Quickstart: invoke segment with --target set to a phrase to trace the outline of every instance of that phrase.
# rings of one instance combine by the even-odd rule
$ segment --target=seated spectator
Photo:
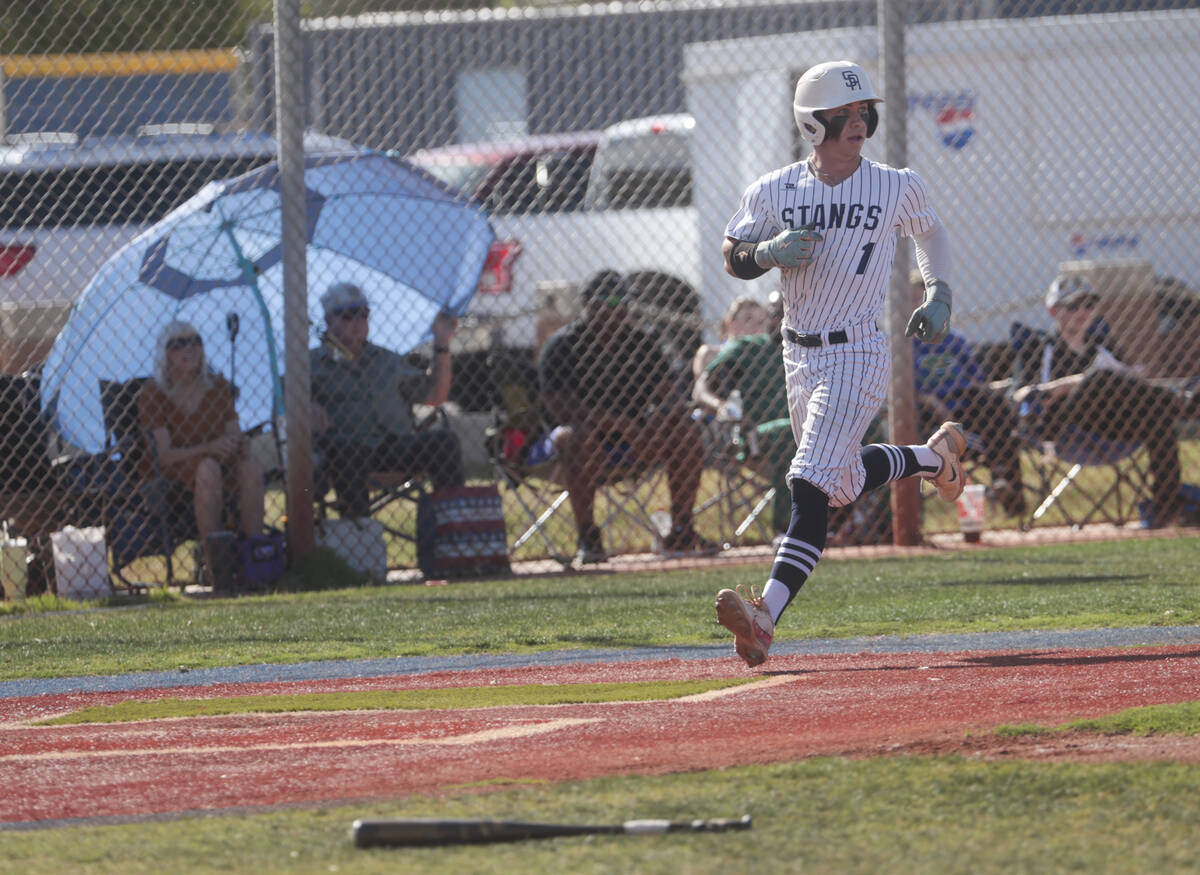
[[[560,459],[578,534],[578,559],[582,564],[606,561],[602,535],[594,520],[594,494],[606,471],[618,463],[665,464],[671,499],[672,530],[663,540],[667,555],[716,552],[716,547],[699,536],[693,527],[692,514],[701,476],[704,449],[700,427],[690,416],[690,405],[682,398],[671,398],[672,373],[657,333],[630,323],[629,288],[619,273],[603,270],[590,278],[581,290],[583,312],[580,318],[555,332],[544,345],[539,362],[539,377],[543,402],[554,426],[551,440]]]
[[[240,531],[245,537],[262,533],[264,514],[264,486],[262,468],[249,452],[249,442],[239,427],[232,388],[228,381],[207,367],[202,337],[188,322],[174,321],[166,325],[157,338],[155,377],[144,384],[138,396],[139,427],[151,433],[161,476],[182,485],[191,494],[200,543],[207,549],[209,535],[223,528],[223,513],[226,497],[237,496]],[[141,460],[144,476],[153,476],[154,455],[146,452]]]
[[[368,341],[370,308],[363,290],[349,282],[332,285],[321,297],[326,323],[321,345],[310,353],[313,428],[316,449],[337,496],[341,513],[349,517],[367,516],[369,506],[367,478],[374,470],[428,475],[436,488],[463,484],[465,480],[461,446],[458,437],[448,428],[416,432],[412,404],[442,405],[447,399],[451,381],[451,362],[448,345],[457,328],[457,318],[441,312],[433,320],[433,362],[428,370],[416,368],[396,353]]]
[[[981,456],[992,475],[991,491],[1006,513],[1012,516],[1022,516],[1026,510],[1020,462],[1019,441],[1015,434],[1018,424],[1015,405],[1001,392],[989,385],[968,340],[960,333],[953,330],[940,341],[931,344],[913,337],[913,354],[918,414],[917,431],[924,432],[946,420],[959,421],[968,433],[978,438]],[[925,289],[924,280],[918,271],[910,275],[911,290],[918,304],[923,300]],[[967,458],[977,451],[970,440]]]
[[[788,469],[796,448],[791,428],[782,355],[782,298],[779,292],[772,292],[766,309],[758,305],[747,307],[748,298],[737,298],[727,312],[722,324],[727,339],[699,372],[693,391],[693,399],[705,411],[720,416],[733,392],[737,390],[743,399],[742,432],[753,445],[746,461],[765,476],[776,488],[771,517],[773,529],[777,535],[786,532],[790,520],[792,499],[787,483]],[[754,323],[743,314],[761,309],[766,330],[754,333],[734,333]]]
[[[1045,303],[1058,329],[1038,349],[1029,350],[1018,359],[1019,373],[1037,373],[1037,380],[1015,390],[1013,400],[1038,415],[1040,437],[1057,442],[1072,428],[1112,441],[1145,445],[1148,454],[1153,483],[1151,526],[1158,527],[1172,523],[1178,516],[1181,473],[1177,422],[1181,413],[1181,396],[1147,382],[1121,361],[1120,352],[1105,345],[1103,326],[1095,317],[1099,298],[1088,282],[1080,277],[1059,277],[1051,284]]]
[[[752,296],[739,296],[730,304],[721,320],[719,331],[720,342],[716,344],[703,344],[696,351],[692,364],[692,376],[694,381],[699,381],[705,369],[731,339],[751,335],[764,335],[770,333],[771,327],[767,309]]]

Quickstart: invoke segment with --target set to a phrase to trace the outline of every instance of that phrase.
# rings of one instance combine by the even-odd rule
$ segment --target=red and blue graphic
[[[978,98],[976,93],[968,90],[958,91],[911,92],[908,99],[910,115],[918,110],[933,116],[937,141],[945,148],[957,151],[964,150],[976,135],[976,106]]]
[[[945,147],[956,150],[964,149],[975,134],[974,98],[966,105],[956,102],[946,104],[937,112],[935,117],[940,141]]]
[[[1134,229],[1109,233],[1089,234],[1076,232],[1069,235],[1068,246],[1072,256],[1078,258],[1089,256],[1127,256],[1137,252],[1140,242],[1140,234]]]

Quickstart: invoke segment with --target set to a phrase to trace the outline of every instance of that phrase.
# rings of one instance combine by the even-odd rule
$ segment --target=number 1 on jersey
[[[864,274],[871,255],[876,243],[873,241],[867,243],[862,246],[862,255],[856,269],[855,274],[860,275]]]

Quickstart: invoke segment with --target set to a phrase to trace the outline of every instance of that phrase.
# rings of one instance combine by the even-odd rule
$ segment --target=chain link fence
[[[907,164],[920,172],[954,245],[955,335],[942,345],[914,345],[914,409],[917,443],[950,418],[968,431],[968,501],[893,502],[888,487],[832,514],[829,545],[891,544],[896,513],[915,518],[924,538],[970,529],[982,501],[988,530],[1107,524],[1167,526],[1196,521],[1200,460],[1194,392],[1200,369],[1200,214],[1190,168],[1200,163],[1200,12],[1195,3],[903,2],[905,98],[886,91],[874,2],[693,2],[399,13],[331,0],[306,6],[301,35],[304,135],[313,492],[316,543],[333,548],[364,574],[398,580],[486,573],[537,573],[585,563],[641,564],[668,556],[769,554],[791,511],[784,475],[795,447],[784,388],[774,276],[741,282],[725,274],[720,242],[745,186],[766,172],[806,157],[790,108],[797,76],[814,63],[847,56],[862,64],[887,99],[866,156],[885,162],[887,126],[903,127]],[[134,23],[100,5],[65,17],[56,3],[8,22],[0,120],[0,360],[3,569],[6,597],[52,589],[80,599],[165,583],[253,589],[279,574],[289,507],[285,337],[276,128],[275,33],[268,4],[227,2]],[[886,442],[897,420],[882,409],[866,440]]]

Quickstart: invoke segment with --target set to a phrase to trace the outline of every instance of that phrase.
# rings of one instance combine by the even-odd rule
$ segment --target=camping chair
[[[432,490],[426,472],[400,471],[372,471],[367,475],[368,498],[367,516],[379,521],[387,535],[416,546],[418,540],[416,523],[417,509],[423,496],[430,494]],[[330,518],[333,513],[343,516],[339,500],[332,498],[332,486],[326,466],[318,460],[314,473],[316,504],[316,522],[321,523]],[[450,430],[450,422],[444,410],[438,406],[417,423],[416,430],[423,431],[435,428]],[[394,521],[395,515],[387,511],[395,507],[410,508],[410,514],[402,514],[404,526]]]
[[[1077,426],[1068,426],[1052,441],[1046,439],[1041,423],[1041,405],[1032,396],[1022,404],[1018,436],[1031,452],[1036,478],[1026,480],[1027,490],[1033,491],[1032,512],[1021,524],[1025,530],[1041,522],[1054,507],[1066,524],[1076,529],[1098,521],[1120,526],[1138,517],[1138,503],[1150,496],[1148,467],[1140,452],[1141,444],[1110,439]],[[1016,356],[1014,387],[1032,381],[1036,364],[1034,352],[1045,343],[1048,335],[1015,322],[1009,332]]]
[[[695,520],[710,518],[714,521],[706,526],[720,533],[721,541],[732,546],[754,543],[771,543],[776,534],[772,523],[771,512],[777,489],[785,488],[782,483],[775,483],[766,453],[760,451],[756,440],[751,442],[736,423],[721,421],[711,415],[696,411],[704,430],[706,449],[704,466],[716,475],[716,488],[699,502],[694,512]]]
[[[153,437],[141,429],[138,418],[138,395],[149,378],[141,377],[122,382],[100,380],[100,390],[105,432],[105,444],[103,453],[78,460],[74,478],[78,487],[100,496],[102,503],[101,522],[106,528],[112,575],[129,591],[144,591],[148,585],[129,580],[126,568],[136,560],[151,556],[163,556],[166,586],[175,585],[174,553],[179,546],[198,537],[191,493],[187,486],[162,476]],[[227,521],[237,517],[236,495],[226,495],[222,514]],[[150,454],[152,474],[147,478],[143,473],[143,459]],[[198,558],[192,577],[198,582],[200,571]]]
[[[1029,528],[1038,523],[1055,507],[1068,525],[1079,530],[1086,524],[1099,521],[1120,526],[1138,517],[1138,505],[1149,496],[1147,468],[1139,453],[1140,444],[1110,440],[1081,429],[1069,428],[1054,442],[1033,441],[1036,477],[1035,491],[1039,502],[1023,526]],[[1088,469],[1104,469],[1105,475],[1099,478],[1080,476]]]
[[[523,530],[514,538],[510,550],[512,556],[536,539],[545,549],[541,556],[549,556],[566,568],[572,564],[575,548],[576,528],[573,521],[553,525],[570,497],[563,484],[559,460],[553,453],[550,436],[536,401],[537,371],[531,364],[499,352],[488,359],[495,386],[497,404],[495,424],[486,431],[485,446],[497,482],[518,506],[525,518]],[[642,550],[660,534],[653,519],[655,508],[669,502],[664,467],[639,462],[628,446],[614,447],[596,492],[597,525],[605,535],[607,553],[612,555]]]
[[[576,531],[573,521],[552,529],[550,523],[569,502],[569,491],[563,486],[559,459],[552,452],[549,432],[539,431],[529,438],[530,445],[524,453],[504,454],[504,440],[488,440],[488,454],[498,483],[510,494],[525,515],[526,527],[512,542],[511,555],[536,538],[544,545],[547,554],[565,568],[572,564]],[[597,525],[606,537],[606,552],[612,555],[643,550],[647,541],[662,535],[654,520],[654,501],[666,502],[665,468],[639,462],[628,455],[629,447],[610,447],[611,460],[597,484],[596,497]]]
[[[180,505],[186,507],[186,490],[159,475],[153,440],[139,427],[137,398],[147,378],[135,378],[124,382],[100,380],[100,392],[105,430],[104,452],[80,459],[73,469],[74,484],[85,493],[100,497],[102,505],[100,522],[106,527],[112,574],[128,591],[144,590],[147,585],[131,581],[126,574],[126,567],[136,559],[158,554],[164,557],[167,586],[175,583],[173,557],[175,549],[187,538],[195,536],[191,513],[180,513]],[[154,477],[143,479],[141,468],[145,453],[154,455]]]

